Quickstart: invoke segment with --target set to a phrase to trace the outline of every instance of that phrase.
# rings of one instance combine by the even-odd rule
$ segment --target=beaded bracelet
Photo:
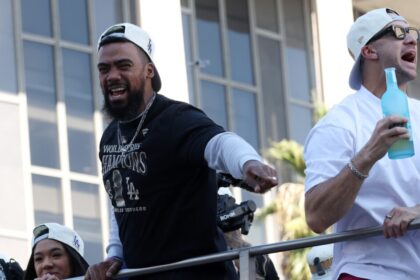
[[[347,164],[347,165],[353,174],[360,179],[363,180],[367,178],[369,174],[364,174],[357,169],[354,165],[352,161],[350,160]]]

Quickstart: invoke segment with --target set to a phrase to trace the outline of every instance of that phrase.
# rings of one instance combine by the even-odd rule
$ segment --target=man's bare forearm
[[[351,164],[353,165],[353,170],[347,165],[335,176],[319,184],[308,191],[305,197],[305,210],[307,223],[313,231],[320,233],[324,231],[343,217],[352,206],[361,187],[364,179],[362,174],[367,174],[375,162],[365,157],[360,153],[351,160]]]

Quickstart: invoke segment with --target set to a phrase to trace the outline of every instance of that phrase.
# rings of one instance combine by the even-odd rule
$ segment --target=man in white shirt
[[[348,49],[355,61],[350,77],[350,86],[358,92],[349,96],[336,106],[311,130],[306,141],[304,155],[306,163],[305,202],[306,219],[312,230],[319,233],[334,225],[337,232],[384,224],[384,236],[334,244],[333,279],[420,279],[420,245],[419,240],[420,232],[416,231],[407,232],[407,226],[414,219],[420,217],[420,129],[420,101],[408,98],[412,131],[411,136],[406,127],[394,125],[408,122],[406,118],[395,116],[384,117],[381,108],[381,98],[386,89],[384,69],[388,67],[395,67],[398,85],[402,91],[406,91],[408,82],[416,78],[417,72],[417,47],[419,36],[418,30],[409,26],[406,20],[393,10],[384,8],[373,10],[358,18],[352,26],[347,36]],[[406,139],[412,136],[417,153],[413,157],[396,160],[390,160],[386,154],[389,147],[399,139]]]

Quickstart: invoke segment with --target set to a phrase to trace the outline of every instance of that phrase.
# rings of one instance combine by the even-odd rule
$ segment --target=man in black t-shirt
[[[226,250],[226,243],[216,224],[216,205],[217,189],[214,170],[221,170],[243,180],[259,194],[278,184],[275,170],[262,162],[255,150],[241,138],[217,125],[200,110],[186,103],[175,101],[157,93],[161,87],[161,79],[152,59],[154,50],[153,42],[145,31],[135,25],[125,23],[115,25],[107,29],[101,36],[98,43],[98,62],[99,78],[105,100],[104,111],[113,119],[102,135],[99,155],[102,165],[102,172],[104,184],[113,206],[110,240],[107,260],[90,267],[86,275],[86,279],[109,279],[119,271],[123,260],[127,268],[138,268],[163,264]],[[136,279],[236,279],[231,261],[217,263],[142,276]]]

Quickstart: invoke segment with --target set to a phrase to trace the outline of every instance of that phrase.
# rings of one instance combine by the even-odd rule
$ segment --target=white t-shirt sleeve
[[[113,257],[117,257],[121,259],[123,258],[123,253],[122,244],[119,237],[118,224],[117,224],[114,211],[112,209],[110,216],[110,227],[109,240],[108,245],[106,249],[107,254],[107,258]]]
[[[210,168],[231,174],[234,178],[243,179],[243,165],[250,160],[255,160],[262,161],[261,158],[253,147],[242,138],[236,134],[231,132],[224,132],[213,137],[208,143],[205,149],[205,158],[207,161]]]
[[[329,124],[315,127],[309,134],[304,147],[304,157],[306,166],[305,173],[305,191],[307,191],[313,187],[337,175],[354,155],[354,146],[355,140],[351,133],[346,129]]]

